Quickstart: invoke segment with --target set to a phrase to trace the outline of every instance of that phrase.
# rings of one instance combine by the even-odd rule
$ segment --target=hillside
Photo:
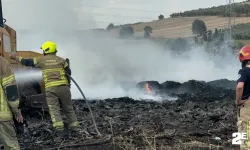
[[[133,27],[135,34],[133,35],[138,36],[143,36],[144,34],[144,27],[147,26],[151,26],[153,29],[153,33],[150,35],[154,38],[169,38],[188,37],[193,35],[191,29],[192,23],[195,19],[199,19],[204,21],[207,27],[207,30],[213,30],[216,28],[220,29],[224,29],[228,27],[228,23],[229,19],[228,17],[224,17],[223,13],[226,11],[228,6],[225,5],[219,6],[209,8],[205,8],[187,11],[180,13],[178,13],[179,15],[170,14],[173,16],[170,18],[166,18],[162,20],[156,20],[151,22],[147,22],[131,24],[130,26]],[[235,12],[234,10],[236,16],[242,16],[240,17],[235,17],[231,22],[233,26],[234,22],[236,26],[238,24],[250,23],[250,17],[248,17],[250,14],[250,6],[250,2],[242,2],[240,3],[235,3],[234,8]],[[118,36],[119,35],[119,31],[121,27],[118,27],[109,31]]]
[[[186,17],[172,18],[168,18],[161,20],[154,21],[131,25],[131,27],[133,27],[135,34],[135,36],[143,36],[144,32],[144,27],[148,25],[152,27],[153,28],[153,32],[151,35],[152,37],[171,38],[185,37],[192,36],[192,32],[191,29],[192,23],[195,19],[199,19],[203,20],[206,24],[208,29],[214,30],[215,28],[222,29],[227,27],[228,19],[227,17],[209,16],[201,16],[197,17]],[[235,18],[235,24],[244,23],[250,23],[250,17],[239,17]],[[115,29],[111,30],[111,32],[115,32],[118,35],[120,27]]]

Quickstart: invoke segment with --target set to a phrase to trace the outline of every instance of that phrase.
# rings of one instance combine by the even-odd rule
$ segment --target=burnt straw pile
[[[102,100],[89,101],[96,120],[98,128],[103,135],[110,135],[113,137],[109,140],[105,140],[97,138],[87,138],[90,136],[94,136],[95,132],[93,124],[91,120],[89,111],[83,100],[74,100],[74,106],[81,125],[90,135],[84,133],[82,137],[74,138],[69,137],[63,140],[58,140],[53,136],[48,113],[37,110],[24,110],[24,115],[27,120],[28,124],[27,130],[24,135],[19,137],[22,149],[67,149],[110,150],[187,150],[185,149],[202,150],[222,149],[226,150],[233,149],[239,149],[239,146],[232,146],[231,142],[232,138],[232,133],[237,131],[236,126],[236,109],[234,105],[235,93],[235,81],[223,80],[208,82],[191,80],[184,83],[180,83],[169,81],[159,84],[158,82],[152,81],[138,83],[137,88],[144,90],[149,94],[154,94],[174,96],[178,98],[177,100],[164,100],[160,102],[145,100],[136,100],[126,97]]]

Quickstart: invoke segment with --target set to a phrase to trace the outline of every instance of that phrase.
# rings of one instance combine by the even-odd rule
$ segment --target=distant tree
[[[179,52],[179,54],[186,51],[190,49],[190,45],[189,44],[185,39],[181,38],[176,38],[178,39],[171,39],[167,40],[164,47],[167,49],[169,49],[178,54]]]
[[[219,36],[219,33],[217,28],[216,27],[212,38],[215,39]]]
[[[208,41],[208,37],[206,31],[204,34],[203,32],[202,38],[204,42],[207,42]]]
[[[219,32],[219,38],[220,42],[223,42],[224,40],[224,36],[225,32],[224,34],[223,30],[220,29]]]
[[[115,27],[113,23],[110,23],[107,27],[106,29],[109,30],[114,28]]]
[[[204,21],[196,19],[196,20],[193,21],[192,26],[192,30],[193,34],[202,35],[203,35],[203,33],[207,31],[207,28],[204,22]]]
[[[120,30],[120,31],[119,35],[120,33],[120,37],[129,37],[133,36],[134,32],[133,28],[130,26],[124,26],[126,27],[122,27]]]
[[[249,27],[250,29],[250,23],[247,23],[243,24],[238,24],[234,26],[233,25],[233,30],[234,32],[232,33],[233,39],[240,40],[250,40],[250,32]]]
[[[153,28],[149,26],[145,26],[144,29],[144,38],[150,38],[151,37],[150,33],[152,33]]]
[[[153,28],[149,26],[145,26],[144,29],[145,33],[146,31],[152,33]]]
[[[163,20],[164,18],[164,16],[162,14],[158,16],[159,21],[160,20]]]
[[[210,42],[212,41],[212,31],[210,29],[207,34],[207,41]]]

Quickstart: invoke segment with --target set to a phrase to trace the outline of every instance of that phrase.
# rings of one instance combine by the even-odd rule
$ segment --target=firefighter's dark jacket
[[[10,65],[4,58],[0,56],[0,99],[0,121],[11,121],[13,118],[13,113],[14,115],[18,115],[21,113],[19,109],[19,98],[18,87],[16,82],[15,77]]]
[[[35,57],[32,59],[25,59],[21,57],[16,57],[16,60],[20,62],[22,64],[26,66],[28,66],[37,67],[42,69],[42,73],[45,86],[45,88],[54,87],[62,85],[68,85],[70,84],[70,80],[68,78],[65,73],[71,75],[71,70],[66,60],[60,57],[53,54],[48,54],[37,58]]]

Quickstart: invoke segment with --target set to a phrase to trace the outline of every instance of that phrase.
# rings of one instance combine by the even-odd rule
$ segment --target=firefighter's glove
[[[10,53],[10,58],[12,59],[16,59],[16,53]]]

